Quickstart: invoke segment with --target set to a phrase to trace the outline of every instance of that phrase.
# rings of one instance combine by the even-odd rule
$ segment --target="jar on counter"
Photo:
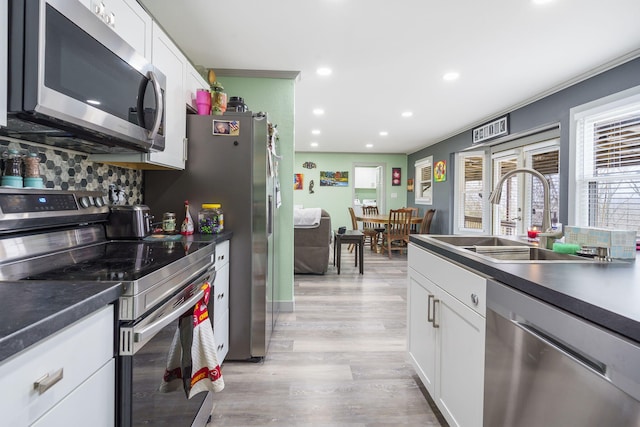
[[[23,157],[17,150],[11,149],[3,153],[2,157],[4,158],[4,169],[1,181],[1,186],[18,187],[23,187],[23,179],[22,175]]]
[[[198,231],[202,234],[218,234],[222,232],[224,228],[224,215],[220,204],[206,203],[201,205],[202,209],[198,212]]]
[[[164,232],[169,233],[174,233],[176,230],[176,217],[175,213],[171,212],[165,212],[163,215],[162,224],[162,228]]]

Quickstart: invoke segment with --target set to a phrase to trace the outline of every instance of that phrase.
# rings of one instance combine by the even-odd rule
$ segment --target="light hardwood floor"
[[[365,252],[364,276],[359,275],[352,255],[344,246],[341,274],[337,276],[335,267],[331,266],[325,275],[295,275],[295,312],[280,314],[267,356],[262,363],[226,362],[222,367],[226,388],[216,395],[211,426],[276,426],[280,427],[327,426],[366,427],[399,425],[412,426],[437,426],[446,425],[424,389],[408,360],[406,353],[406,294],[407,254],[394,253],[391,261],[386,254],[374,254],[367,248]]]

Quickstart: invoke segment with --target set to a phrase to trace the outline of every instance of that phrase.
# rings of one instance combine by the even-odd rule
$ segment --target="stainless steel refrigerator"
[[[191,214],[196,224],[198,211],[203,203],[220,203],[224,214],[224,229],[233,232],[230,244],[229,327],[230,340],[227,360],[256,360],[265,356],[276,316],[273,280],[276,276],[273,252],[276,218],[276,176],[269,148],[269,128],[267,114],[244,113],[227,113],[219,116],[187,115],[188,157],[184,171],[146,171],[144,175],[144,201],[157,219],[165,212],[176,212],[178,227],[184,216],[184,199],[189,201]]]

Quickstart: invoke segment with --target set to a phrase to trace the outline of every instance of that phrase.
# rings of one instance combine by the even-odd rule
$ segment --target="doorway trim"
[[[351,186],[352,190],[352,195],[351,199],[353,204],[356,196],[355,177],[355,167],[380,167],[380,173],[379,188],[376,188],[376,201],[378,208],[381,213],[387,212],[386,207],[386,163],[382,162],[353,162],[351,171],[352,175],[352,179],[353,185]]]

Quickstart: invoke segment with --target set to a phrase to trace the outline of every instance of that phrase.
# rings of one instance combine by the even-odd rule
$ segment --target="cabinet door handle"
[[[34,389],[38,391],[38,394],[42,394],[58,382],[63,379],[63,368],[60,368],[59,370],[50,375],[48,373],[34,382]]]
[[[434,328],[438,328],[440,327],[439,323],[436,323],[436,304],[441,302],[440,301],[439,299],[434,299],[433,302],[433,322],[432,320],[433,326]]]
[[[471,300],[472,302],[476,307],[479,303],[479,299],[477,295],[478,294],[472,293],[471,296]]]
[[[432,302],[434,298],[434,295],[430,294],[429,296],[428,294],[428,307],[427,320],[429,323],[433,323],[434,322],[434,318],[432,317],[431,308]]]

